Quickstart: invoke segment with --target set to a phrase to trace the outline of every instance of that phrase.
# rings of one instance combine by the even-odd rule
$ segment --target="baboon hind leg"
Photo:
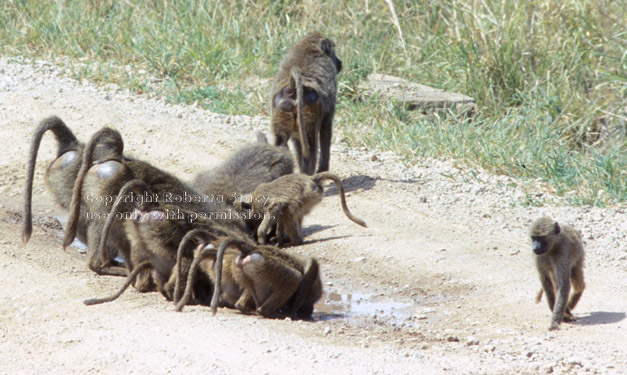
[[[329,170],[330,155],[330,151],[332,135],[332,124],[333,114],[329,114],[323,118],[320,130],[320,160],[316,174],[317,173],[324,172]]]
[[[585,283],[583,273],[583,269],[581,265],[577,265],[573,270],[571,274],[570,281],[572,285],[572,293],[568,302],[566,312],[564,316],[566,321],[573,321],[577,319],[571,312],[575,307],[579,301],[585,288]],[[567,317],[570,320],[566,320]]]

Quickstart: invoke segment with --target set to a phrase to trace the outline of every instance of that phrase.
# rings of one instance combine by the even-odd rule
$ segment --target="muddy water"
[[[416,312],[418,305],[413,302],[403,302],[376,298],[372,295],[363,293],[342,294],[329,292],[331,293],[325,293],[319,302],[315,306],[314,318],[321,320],[325,320],[339,318],[348,318],[360,316],[365,316],[389,318],[399,321],[405,321],[411,318]]]

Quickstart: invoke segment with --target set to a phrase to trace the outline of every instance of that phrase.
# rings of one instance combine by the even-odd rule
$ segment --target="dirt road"
[[[56,207],[43,182],[43,171],[53,157],[56,146],[52,136],[46,136],[40,149],[33,195],[35,224],[31,240],[24,248],[20,241],[22,196],[30,137],[39,120],[56,113],[84,141],[101,126],[111,126],[123,133],[126,153],[150,162],[188,181],[199,171],[213,167],[244,142],[254,140],[254,130],[268,130],[268,119],[218,115],[188,106],[175,106],[109,86],[100,88],[63,78],[63,71],[47,63],[23,64],[0,58],[0,203],[0,374],[118,374],[122,373],[161,374],[311,373],[374,374],[527,374],[550,373],[627,374],[627,207],[599,208],[567,207],[539,182],[517,180],[457,168],[454,162],[427,160],[405,167],[394,155],[373,150],[353,150],[341,145],[341,131],[336,131],[330,168],[346,181],[350,211],[367,221],[369,228],[358,227],[342,214],[336,189],[329,187],[324,201],[304,220],[305,244],[288,251],[320,260],[326,295],[316,307],[314,322],[262,319],[223,309],[213,318],[207,307],[189,306],[180,314],[158,293],[142,294],[132,289],[113,303],[88,307],[81,304],[83,298],[108,295],[124,282],[121,278],[97,276],[86,268],[83,250],[72,246],[65,254],[61,248],[61,220],[67,215]],[[588,287],[574,313],[580,320],[549,333],[550,313],[545,303],[535,305],[534,298],[539,286],[526,231],[530,221],[546,213],[583,231],[587,255],[585,274]],[[548,202],[543,208],[523,207],[521,203],[530,197]]]

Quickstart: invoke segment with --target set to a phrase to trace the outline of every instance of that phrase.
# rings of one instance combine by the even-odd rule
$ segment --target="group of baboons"
[[[347,208],[341,179],[328,171],[337,86],[336,76],[342,69],[342,62],[336,55],[334,42],[319,33],[311,33],[295,44],[283,60],[271,90],[271,130],[275,143],[270,145],[262,132],[257,133],[257,141],[239,149],[217,168],[199,173],[190,184],[148,163],[125,156],[123,140],[119,132],[110,128],[101,129],[85,144],[80,142],[62,120],[55,116],[43,119],[32,138],[25,190],[23,242],[28,242],[32,231],[31,201],[35,162],[42,136],[50,129],[58,143],[57,157],[46,169],[45,181],[56,202],[70,212],[62,246],[68,247],[76,237],[87,245],[87,262],[90,269],[101,275],[127,276],[127,282],[116,294],[105,298],[84,300],[87,305],[115,300],[131,284],[141,292],[158,291],[175,304],[179,312],[186,303],[209,304],[214,314],[218,306],[238,309],[247,314],[256,313],[265,317],[309,318],[322,291],[318,262],[314,258],[302,259],[289,253],[284,247],[302,243],[302,220],[324,196],[322,182],[332,179],[337,185],[343,211],[350,220],[365,227],[365,222],[353,216]],[[575,319],[571,312],[583,292],[583,249],[580,235],[573,229],[543,217],[533,224],[530,233],[544,292],[553,313],[551,328],[557,328],[562,320]],[[291,138],[299,173],[294,173],[294,159],[287,145]],[[567,305],[571,279],[575,291]]]

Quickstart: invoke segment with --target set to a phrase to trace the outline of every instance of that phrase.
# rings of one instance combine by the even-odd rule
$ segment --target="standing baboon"
[[[571,321],[576,319],[571,312],[579,301],[585,287],[583,271],[584,259],[584,251],[580,233],[572,227],[565,225],[560,226],[557,222],[547,217],[542,217],[534,222],[529,229],[532,242],[532,248],[535,254],[536,267],[539,273],[542,289],[538,295],[536,302],[540,300],[543,290],[547,297],[548,304],[552,314],[550,330],[558,329],[562,320]],[[573,294],[568,299],[572,282]]]
[[[285,146],[290,138],[292,138],[297,157],[297,161],[301,172],[312,175],[316,169],[318,145],[318,137],[320,141],[320,160],[317,172],[328,171],[332,133],[332,124],[335,110],[337,86],[336,77],[342,68],[342,61],[335,55],[335,43],[319,33],[311,33],[294,45],[282,62],[273,85],[271,96],[271,127],[277,146]]]
[[[73,185],[80,168],[84,145],[78,141],[72,132],[61,119],[55,116],[51,116],[41,121],[32,137],[25,185],[24,204],[24,221],[22,235],[22,241],[25,245],[29,240],[32,232],[32,186],[37,155],[41,140],[46,131],[52,131],[58,143],[56,159],[47,167],[44,177],[45,182],[55,201],[63,208],[67,210],[70,205]]]
[[[252,195],[252,210],[254,215],[263,217],[263,220],[257,231],[257,240],[264,245],[268,239],[268,235],[275,224],[277,240],[280,244],[295,245],[302,243],[302,225],[303,217],[309,213],[322,199],[324,194],[322,183],[326,180],[332,180],[337,185],[341,201],[342,208],[346,216],[351,220],[361,226],[366,227],[366,223],[362,220],[353,216],[347,208],[345,198],[343,186],[339,177],[329,172],[324,172],[311,176],[300,174],[294,174],[283,176],[269,183],[259,185]],[[286,242],[284,235],[288,236]]]
[[[202,267],[214,279],[214,290],[211,304],[214,315],[219,304],[228,301],[244,312],[248,312],[251,298],[256,306],[256,311],[259,315],[270,318],[287,316],[303,319],[309,318],[313,312],[313,306],[322,294],[322,285],[319,273],[319,265],[315,259],[309,259],[305,262],[272,246],[256,245],[234,238],[222,238],[218,240],[219,246],[217,252],[213,244],[198,249],[191,267],[184,296],[176,307],[179,312],[189,295],[197,268],[206,257],[215,260]],[[224,269],[223,262],[227,263]]]

